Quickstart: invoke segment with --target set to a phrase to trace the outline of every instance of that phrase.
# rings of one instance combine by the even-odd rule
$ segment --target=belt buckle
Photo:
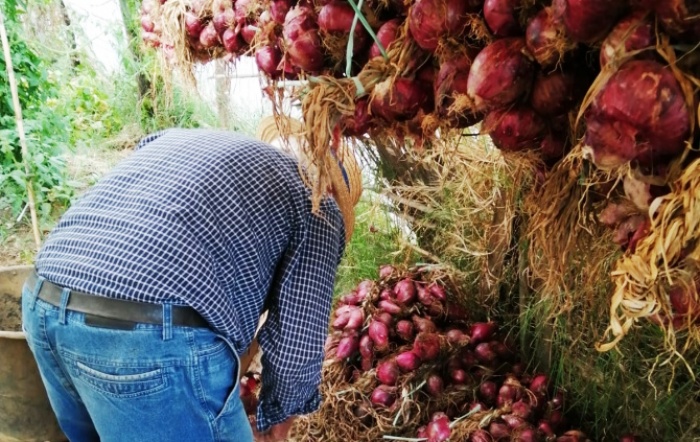
[[[111,329],[122,330],[134,330],[136,327],[136,323],[132,321],[117,319],[108,318],[91,314],[85,314],[84,317],[85,325],[92,327]]]

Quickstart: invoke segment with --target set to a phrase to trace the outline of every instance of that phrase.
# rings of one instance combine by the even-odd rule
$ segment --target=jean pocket
[[[99,362],[82,360],[65,355],[69,359],[73,359],[68,364],[74,378],[85,383],[94,390],[113,397],[121,398],[138,397],[153,394],[167,388],[167,375],[164,367],[149,365],[122,365],[118,363]]]
[[[199,351],[197,371],[205,407],[211,418],[215,420],[236,410],[236,406],[240,404],[237,374],[238,361],[237,357],[228,343],[220,338],[216,338],[220,344],[210,346],[203,352]]]

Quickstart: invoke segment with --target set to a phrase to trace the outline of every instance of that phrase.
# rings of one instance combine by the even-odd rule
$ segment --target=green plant
[[[25,203],[27,178],[24,163],[28,163],[32,181],[35,187],[37,210],[43,222],[69,203],[72,193],[65,174],[65,163],[62,156],[66,149],[68,140],[68,130],[66,122],[56,111],[57,84],[47,69],[45,61],[21,38],[18,19],[21,12],[13,1],[5,0],[5,25],[8,33],[13,69],[17,84],[17,91],[22,112],[29,157],[23,159],[21,150],[5,59],[0,57],[0,189],[15,215],[20,212]]]

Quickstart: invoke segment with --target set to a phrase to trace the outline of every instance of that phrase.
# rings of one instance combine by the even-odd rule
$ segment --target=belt
[[[163,324],[163,304],[158,304],[124,300],[104,297],[71,290],[66,309],[86,314],[86,322],[95,325],[115,326],[119,323],[130,323]],[[207,321],[195,310],[190,307],[172,305],[172,325],[190,327],[209,327]],[[55,306],[60,306],[62,293],[64,288],[44,279],[38,298]],[[28,278],[27,283],[31,288],[35,287],[38,281],[38,276],[34,270]]]

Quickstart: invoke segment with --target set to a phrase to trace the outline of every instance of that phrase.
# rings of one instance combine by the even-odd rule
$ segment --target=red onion
[[[441,376],[436,373],[431,373],[426,380],[425,388],[428,393],[429,394],[434,397],[440,397],[444,390],[444,382]]]
[[[629,434],[625,434],[620,437],[619,442],[641,442],[641,439],[634,435],[635,434],[631,434],[627,433]]]
[[[256,19],[260,12],[256,10],[258,6],[251,0],[235,0],[234,7],[234,21],[241,26],[245,24],[250,20]]]
[[[279,24],[285,24],[285,18],[291,7],[293,3],[291,0],[270,0],[270,13],[272,20]]]
[[[217,32],[214,26],[213,22],[210,22],[201,32],[199,36],[199,41],[202,46],[206,49],[214,47],[218,42],[219,40]]]
[[[318,25],[321,30],[328,33],[348,36],[350,32],[355,13],[351,6],[347,2],[343,2],[339,0],[332,0],[323,6],[318,15]],[[353,43],[354,41],[353,52],[355,54],[364,49],[365,45],[369,40],[369,36],[363,26],[358,22],[355,28]]]
[[[469,332],[470,337],[473,344],[477,344],[491,339],[497,330],[497,324],[493,322],[479,322],[472,325]]]
[[[417,431],[416,437],[420,439],[427,439],[427,428],[426,426],[422,426],[418,428]]]
[[[350,317],[350,313],[346,313],[336,317],[336,318],[332,323],[332,327],[338,330],[344,329],[348,322]]]
[[[370,397],[371,404],[376,407],[389,407],[395,402],[396,398],[396,391],[395,387],[391,387],[386,385],[380,385],[373,391]]]
[[[506,405],[511,404],[519,398],[519,393],[518,388],[512,385],[504,384],[499,389],[497,398],[496,403],[499,408]]]
[[[391,327],[393,326],[394,320],[393,316],[389,313],[385,311],[380,311],[374,315],[374,319],[383,323],[387,325],[387,327]]]
[[[536,429],[531,427],[526,424],[522,427],[515,431],[512,436],[512,442],[537,442],[542,440]]]
[[[496,110],[489,112],[484,120],[484,127],[488,132],[495,146],[504,151],[509,152],[514,152],[537,148],[546,134],[547,128],[545,121],[536,113],[531,108],[524,106],[520,106],[503,110]]]
[[[363,372],[364,372],[368,371],[372,369],[374,365],[374,357],[372,356],[368,357],[364,356],[361,356],[360,367]]]
[[[672,72],[667,68],[653,61],[645,60],[633,60],[624,64],[609,80],[595,98],[591,107],[586,112],[585,118],[587,127],[584,142],[584,154],[600,167],[614,167],[634,160],[645,166],[660,162],[682,152],[689,134],[690,120],[682,91]]]
[[[506,422],[509,427],[514,430],[522,427],[527,423],[526,420],[519,416],[512,414],[506,414],[499,417]]]
[[[446,334],[447,341],[452,344],[460,346],[466,346],[470,341],[469,335],[468,335],[459,329],[449,329]]]
[[[434,83],[434,92],[436,108],[439,115],[447,115],[448,109],[454,102],[456,95],[467,95],[467,87],[468,73],[472,64],[472,57],[465,55],[452,57],[440,63],[440,68]]]
[[[478,361],[484,364],[490,364],[494,362],[498,357],[491,347],[490,343],[484,342],[477,345],[474,350],[474,354]]]
[[[423,283],[418,282],[416,285],[417,297],[419,302],[424,305],[429,306],[433,304],[435,300],[431,293]]]
[[[516,416],[518,416],[525,420],[530,420],[533,414],[533,410],[531,405],[523,400],[520,400],[513,403],[511,409],[511,413]]]
[[[488,431],[493,439],[497,441],[502,440],[510,440],[511,428],[505,423],[494,420],[489,424]]]
[[[141,26],[144,31],[149,32],[153,32],[155,28],[155,25],[152,19],[147,15],[142,15],[140,21]]]
[[[550,7],[546,7],[530,20],[526,29],[526,45],[528,50],[541,66],[545,67],[549,67],[553,66],[559,62],[563,55],[572,45],[563,34],[564,30],[560,22],[555,18],[553,9]]]
[[[408,18],[410,32],[419,47],[428,51],[436,51],[441,39],[449,37],[457,37],[463,32],[467,24],[467,15],[470,6],[466,1],[460,0],[416,0],[410,10]]]
[[[498,393],[498,387],[496,383],[492,381],[485,381],[480,384],[479,389],[479,396],[486,404],[491,405],[495,404],[497,399]]]
[[[393,290],[389,288],[385,288],[380,292],[379,296],[379,300],[381,300],[394,301],[395,299]]]
[[[412,322],[407,320],[401,320],[396,323],[396,334],[403,340],[407,342],[412,342],[415,336],[414,326]]]
[[[549,413],[548,419],[550,424],[556,433],[559,431],[566,426],[566,420],[565,418],[560,410],[554,410]]]
[[[344,359],[350,357],[358,350],[359,344],[359,339],[356,333],[355,335],[344,336],[339,342],[336,351],[336,359]]]
[[[518,21],[518,10],[520,6],[521,0],[486,0],[483,7],[484,18],[489,28],[496,37],[508,37],[520,34],[520,27]]]
[[[254,25],[246,24],[241,29],[240,34],[243,39],[248,45],[252,44],[256,36],[259,28]]]
[[[573,41],[585,43],[591,43],[603,38],[615,23],[623,6],[622,2],[606,0],[554,0],[552,6],[555,17],[561,18],[567,34]]]
[[[417,354],[412,351],[408,351],[401,353],[396,356],[396,362],[399,368],[404,372],[410,372],[415,370],[421,365],[421,361]]]
[[[376,371],[376,377],[382,384],[391,386],[396,385],[399,375],[399,368],[396,361],[392,358],[378,363]]]
[[[467,311],[463,307],[456,303],[451,303],[447,305],[446,314],[448,321],[452,323],[463,322],[467,321],[469,317]]]
[[[302,6],[298,6],[291,9],[286,15],[283,30],[283,35],[287,50],[287,56],[291,64],[300,69],[309,72],[317,72],[322,69],[324,61],[324,56],[321,41],[317,29],[314,12],[310,7]]]
[[[556,436],[549,422],[545,420],[541,420],[538,425],[538,429],[547,439],[548,440],[551,438],[555,438]]]
[[[378,304],[379,309],[380,309],[388,313],[396,315],[400,314],[402,311],[401,307],[390,301],[386,300],[381,300]]]
[[[550,402],[551,406],[553,410],[560,410],[563,408],[564,404],[564,396],[562,392],[561,391],[557,391],[551,399]]]
[[[539,73],[534,82],[530,99],[530,103],[534,111],[543,116],[556,116],[564,113],[571,109],[577,99],[576,92],[576,79],[574,75],[556,70],[548,73]]]
[[[473,352],[467,349],[463,349],[459,354],[460,364],[464,367],[468,369],[472,367],[478,363],[478,362]]]
[[[371,280],[364,280],[358,284],[356,291],[361,302],[370,295],[374,288],[375,282]]]
[[[651,192],[651,185],[637,178],[630,174],[627,174],[623,179],[623,187],[625,195],[641,211],[646,212],[649,208],[650,203],[653,199]]]
[[[340,305],[335,311],[336,316],[340,317],[341,316],[346,315],[357,309],[357,307],[356,306],[346,305]]]
[[[563,157],[567,150],[568,144],[565,135],[554,131],[550,131],[544,136],[539,145],[539,151],[542,158],[548,162],[555,161]]]
[[[549,396],[549,378],[545,374],[539,374],[534,376],[529,385],[529,389],[539,398],[545,398]]]
[[[525,38],[503,38],[495,41],[484,48],[475,58],[470,69],[468,79],[468,95],[473,101],[477,111],[492,109],[509,105],[515,101],[530,88],[534,71],[534,65],[524,53],[525,45]]]
[[[382,351],[388,349],[389,343],[389,329],[387,325],[375,319],[376,320],[372,320],[369,326],[368,334],[374,343],[377,350]]]
[[[696,286],[685,287],[681,285],[675,285],[669,292],[669,299],[675,315],[684,318],[691,314],[693,322],[700,319],[700,304],[698,301],[698,296]]]
[[[384,265],[380,266],[378,274],[380,280],[381,279],[386,279],[390,277],[391,277],[395,270],[395,268],[391,265],[385,264],[387,265]]]
[[[450,423],[448,416],[445,413],[439,412],[433,415],[431,421],[427,426],[427,432],[428,442],[443,442],[448,440],[451,434]]]
[[[338,331],[334,331],[327,336],[324,346],[324,352],[328,354],[331,349],[331,348],[337,344],[342,334]]]
[[[372,340],[368,334],[364,334],[360,339],[359,344],[359,351],[362,357],[369,358],[373,357],[374,351],[374,345]]]
[[[412,320],[416,330],[420,333],[421,332],[430,333],[434,333],[437,331],[437,327],[435,326],[434,322],[429,319],[417,315],[413,315]]]
[[[358,308],[349,314],[349,318],[345,328],[357,330],[363,325],[364,321],[364,314],[362,309]]]
[[[396,296],[397,301],[402,304],[408,304],[412,302],[415,298],[416,293],[416,289],[414,284],[412,280],[407,278],[398,282],[394,287],[394,292]]]
[[[479,429],[475,431],[469,436],[469,442],[493,442],[494,440],[491,436],[491,434],[487,432],[488,431],[481,429]]]
[[[196,14],[190,11],[185,13],[185,29],[187,34],[191,37],[198,38],[204,27],[204,24]]]
[[[235,14],[233,8],[226,8],[222,11],[218,12],[213,15],[212,22],[215,29],[218,35],[222,35],[228,28],[233,26],[235,19]]]
[[[445,301],[447,300],[447,296],[444,287],[439,284],[440,283],[434,282],[428,286],[428,290],[432,296],[433,296],[441,301]]]
[[[451,383],[458,385],[464,385],[469,384],[470,378],[469,374],[465,370],[461,368],[454,368],[449,372]]]
[[[700,4],[694,0],[665,0],[655,2],[654,6],[654,10],[659,21],[666,32],[673,36],[691,41],[698,41],[700,38]]]
[[[230,53],[237,54],[245,47],[245,43],[239,33],[232,29],[228,27],[224,32],[221,38],[224,46],[225,50]]]
[[[402,20],[395,18],[386,22],[380,27],[376,33],[376,37],[386,51],[396,38]],[[370,48],[369,55],[369,59],[381,56],[381,53],[375,41]]]
[[[588,440],[586,436],[583,432],[576,430],[569,430],[561,436],[556,439],[556,442],[585,442]]]
[[[437,358],[440,352],[440,343],[439,336],[434,333],[426,333],[422,332],[417,335],[413,345],[413,350],[422,360],[427,361]]]
[[[646,18],[646,11],[637,11],[619,21],[605,39],[602,44],[600,52],[600,64],[601,68],[605,67],[609,61],[615,58],[621,58],[634,51],[654,46],[656,39],[654,28],[650,20]]]
[[[408,78],[400,77],[395,79],[389,78],[380,83],[375,86],[370,103],[370,108],[372,114],[380,117],[389,122],[412,119],[423,105],[426,101],[428,96],[426,88],[422,83]]]

